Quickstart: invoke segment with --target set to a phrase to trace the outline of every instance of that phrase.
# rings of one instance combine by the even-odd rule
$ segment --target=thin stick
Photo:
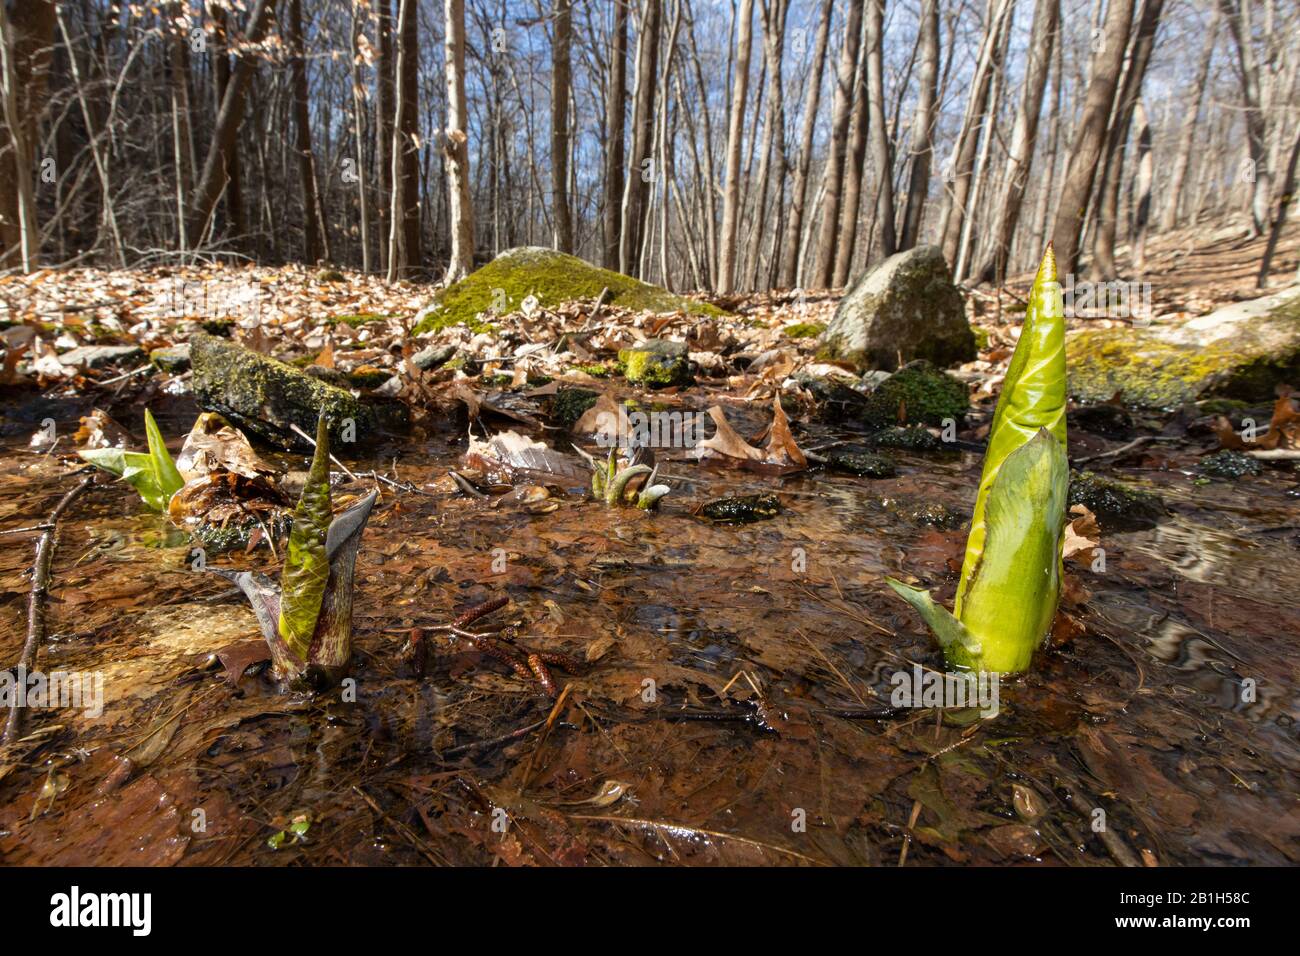
[[[16,667],[25,675],[32,670],[40,644],[44,642],[46,635],[45,610],[58,521],[70,505],[94,484],[94,476],[88,476],[61,498],[49,516],[36,548],[32,588],[29,594],[27,635]],[[10,709],[3,736],[3,745],[11,745],[22,736],[25,709],[20,702],[24,695],[15,693]]]
[[[354,481],[361,480],[353,473],[330,452],[329,459]],[[315,439],[307,434],[294,423],[290,423],[290,427],[295,433],[309,442],[314,448],[316,444]]]

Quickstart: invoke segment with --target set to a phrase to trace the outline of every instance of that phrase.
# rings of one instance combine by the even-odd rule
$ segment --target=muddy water
[[[385,469],[429,493],[384,492],[359,557],[354,684],[317,698],[278,694],[264,673],[229,683],[211,655],[258,638],[253,614],[222,580],[190,569],[188,541],[117,484],[96,488],[62,524],[42,667],[103,674],[103,714],[66,709],[34,712],[29,730],[40,731],[0,768],[0,859],[7,863],[282,864],[857,864],[1032,863],[1074,865],[1300,862],[1296,670],[1300,655],[1300,505],[1285,474],[1198,488],[1170,452],[1162,467],[1116,472],[1159,488],[1173,513],[1152,530],[1102,534],[1106,569],[1068,562],[1072,586],[1051,647],[1033,674],[1001,683],[998,711],[909,709],[879,720],[897,672],[941,664],[921,624],[881,582],[886,573],[924,582],[950,601],[965,529],[935,526],[935,515],[970,512],[979,455],[899,456],[899,477],[878,481],[824,473],[775,478],[669,460],[678,484],[657,515],[607,510],[574,493],[527,504],[457,497],[438,482],[463,454],[463,432],[450,428],[352,467]],[[518,626],[522,644],[591,660],[584,673],[557,672],[560,706],[493,658],[438,637],[427,674],[413,680],[399,661],[405,627],[446,623],[468,606],[501,594],[512,603],[476,627]],[[29,432],[49,414],[68,435],[78,408],[12,404],[0,449],[0,530],[37,523],[74,481],[65,462],[27,450]],[[0,536],[0,653],[13,661],[22,642],[32,534]],[[696,505],[724,494],[775,492],[782,514],[747,526],[712,525],[691,514]],[[274,571],[277,561],[264,549],[220,561]],[[177,401],[162,428],[177,435],[194,411]],[[336,497],[370,487],[341,478]]]

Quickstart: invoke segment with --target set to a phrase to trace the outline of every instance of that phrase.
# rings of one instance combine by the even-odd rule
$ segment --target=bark
[[[903,250],[912,248],[918,243],[929,186],[933,152],[934,125],[937,114],[938,83],[940,60],[940,42],[938,0],[924,0],[921,16],[919,41],[921,64],[918,80],[918,98],[912,129],[911,166],[899,248]]]
[[[1137,159],[1137,172],[1133,186],[1132,263],[1136,274],[1140,275],[1145,270],[1145,257],[1146,239],[1151,213],[1151,192],[1153,176],[1152,133],[1145,109],[1139,100],[1135,110]]]
[[[207,230],[217,203],[226,187],[227,169],[232,166],[237,137],[246,104],[246,91],[255,68],[255,61],[250,54],[241,55],[226,87],[191,209],[188,232],[192,242],[201,242]],[[256,0],[248,19],[245,35],[247,42],[254,43],[260,41],[267,24],[271,6],[270,0]]]
[[[378,228],[381,271],[388,273],[391,211],[393,121],[396,114],[395,101],[395,55],[393,37],[393,25],[390,0],[376,0],[376,32],[378,43],[378,61],[375,85],[375,153],[378,176]]]
[[[1237,51],[1249,155],[1253,168],[1254,177],[1251,193],[1251,215],[1254,235],[1262,235],[1268,223],[1272,180],[1266,156],[1268,135],[1267,123],[1262,105],[1260,66],[1255,55],[1251,17],[1251,0],[1219,0],[1220,9],[1228,23]]]
[[[473,271],[474,237],[467,129],[468,125],[468,108],[465,90],[465,45],[464,0],[445,0],[445,61],[448,125],[444,150],[449,189],[449,212],[451,235],[451,249],[446,278],[448,284],[458,281]]]
[[[755,202],[753,227],[749,229],[746,257],[746,288],[754,289],[758,287],[761,255],[761,243],[767,232],[767,193],[774,163],[778,210],[783,192],[788,165],[784,147],[785,112],[782,73],[785,28],[788,9],[788,0],[761,0],[761,13],[763,28],[763,53],[766,72],[770,78],[760,166],[757,177],[758,192]]]
[[[1265,251],[1262,258],[1256,281],[1257,288],[1264,289],[1268,284],[1268,276],[1276,249],[1286,222],[1290,205],[1294,202],[1297,185],[1297,168],[1300,161],[1300,124],[1298,124],[1295,133],[1276,214],[1271,226]]]
[[[727,145],[726,169],[723,199],[722,233],[720,239],[717,292],[724,295],[730,294],[736,289],[737,238],[740,210],[741,157],[752,45],[752,24],[753,0],[741,0],[737,17],[737,54],[735,63]]]
[[[370,228],[370,219],[367,183],[367,177],[364,171],[364,142],[365,110],[361,71],[360,39],[363,33],[363,24],[359,12],[357,0],[353,0],[351,45],[352,63],[352,89],[354,136],[356,146],[355,167],[357,183],[359,211],[360,239],[363,272],[369,273],[371,269]]]
[[[40,240],[37,223],[34,174],[37,122],[42,111],[55,21],[55,2],[32,1],[18,4],[10,11],[6,2],[0,12],[0,144],[0,181],[17,187],[0,189],[0,269],[20,266],[26,273],[36,268],[40,254]]]
[[[860,37],[858,45],[858,55],[853,85],[853,102],[840,196],[840,218],[832,285],[842,287],[847,283],[856,242],[860,215],[862,182],[865,175],[868,137],[871,120],[866,85],[866,63],[865,44]]]
[[[639,27],[634,93],[632,154],[622,202],[622,227],[619,252],[619,270],[628,275],[638,270],[642,252],[652,170],[644,165],[648,159],[652,164],[654,130],[655,81],[657,74],[659,37],[662,14],[661,0],[645,0]]]
[[[996,218],[992,232],[994,239],[974,277],[977,282],[991,280],[1000,285],[1005,280],[1008,256],[1019,220],[1025,189],[1036,144],[1038,124],[1054,46],[1058,42],[1059,22],[1059,0],[1037,0],[1028,51],[1028,60],[1021,99],[1002,182]]]
[[[869,0],[867,20],[867,88],[870,107],[870,142],[872,161],[878,180],[876,191],[876,217],[882,258],[893,255],[897,247],[894,221],[893,158],[884,110],[883,45],[883,23],[885,0]]]
[[[288,39],[292,80],[295,135],[295,150],[298,158],[304,222],[304,253],[307,263],[314,264],[326,256],[325,239],[318,214],[320,204],[317,186],[310,120],[308,83],[302,25],[301,0],[289,0],[288,15]]]
[[[602,266],[608,269],[617,269],[619,265],[619,244],[622,227],[622,198],[624,186],[626,87],[628,2],[616,0],[614,7],[614,22],[605,108],[606,146],[604,160],[604,196]]]
[[[1196,75],[1191,88],[1192,101],[1190,111],[1181,131],[1173,169],[1166,192],[1166,203],[1160,226],[1162,231],[1168,231],[1174,228],[1177,222],[1180,202],[1192,154],[1198,116],[1207,90],[1209,73],[1218,36],[1220,20],[1216,7],[1206,30]]]
[[[791,192],[791,203],[783,237],[778,278],[778,285],[787,288],[793,287],[798,282],[798,277],[805,206],[812,159],[812,153],[823,71],[828,47],[832,0],[825,0],[819,17],[812,61],[806,83],[799,151]]]
[[[570,53],[572,33],[571,0],[554,0],[554,14],[553,63],[551,93],[551,186],[554,224],[555,228],[554,245],[560,252],[573,253],[573,227],[568,192],[570,136],[569,106],[571,79]]]
[[[1053,230],[1053,243],[1060,272],[1063,276],[1077,271],[1080,251],[1081,230],[1088,207],[1097,168],[1100,164],[1105,144],[1108,121],[1113,108],[1133,17],[1134,0],[1111,0],[1102,29],[1102,45],[1094,57],[1091,76],[1084,99],[1083,111],[1072,148]]]
[[[1093,259],[1090,273],[1093,280],[1109,280],[1115,278],[1117,273],[1114,256],[1119,209],[1119,195],[1123,180],[1126,144],[1154,45],[1164,0],[1144,0],[1137,22],[1137,28],[1128,65],[1115,106],[1114,115],[1108,135],[1106,158],[1099,183],[1096,231],[1093,246]]]
[[[400,141],[401,149],[397,154],[399,174],[395,174],[394,182],[400,190],[405,267],[409,275],[418,275],[422,269],[423,255],[422,245],[419,128],[419,71],[420,49],[417,2],[401,2],[396,40],[401,49],[397,66],[404,89],[395,117],[394,148]],[[463,14],[460,19],[461,40],[462,100],[463,96]],[[465,155],[467,163],[468,153],[466,146]],[[464,0],[460,0],[462,13]]]
[[[824,193],[817,253],[817,263],[811,284],[823,288],[831,286],[834,275],[837,230],[838,232],[849,124],[853,103],[854,85],[863,11],[863,0],[850,0],[846,17],[845,36],[836,75],[836,91],[833,99],[831,139],[824,180]]]
[[[238,147],[238,129],[231,150],[221,156],[222,167],[226,178],[226,187],[222,198],[230,230],[236,238],[242,238],[248,231],[243,202],[242,169]],[[228,15],[224,7],[215,4],[209,9],[214,25],[214,78],[215,112],[219,114],[232,78],[233,72],[229,53],[230,47]]]

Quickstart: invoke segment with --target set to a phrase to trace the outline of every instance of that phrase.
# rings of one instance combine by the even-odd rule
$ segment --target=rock
[[[896,473],[896,466],[892,459],[883,455],[849,449],[837,449],[827,453],[827,464],[832,468],[872,479],[881,479],[893,477]]]
[[[944,530],[952,530],[960,527],[965,521],[965,517],[939,501],[899,503],[896,513],[912,524]]]
[[[311,364],[303,368],[304,374],[324,383],[340,388],[348,388],[348,378],[343,371],[337,368],[320,366],[316,364]]]
[[[938,437],[923,427],[895,427],[881,430],[871,436],[870,441],[876,448],[891,448],[914,452],[955,451],[959,449],[950,447]]]
[[[455,355],[457,350],[455,346],[447,346],[441,347],[429,346],[414,354],[409,361],[422,371],[429,371],[439,368],[447,362]]]
[[[153,349],[149,354],[149,362],[162,371],[170,373],[178,373],[186,371],[191,365],[191,353],[189,343]]]
[[[546,248],[525,246],[507,250],[470,275],[439,293],[431,306],[418,317],[415,332],[424,333],[462,324],[474,332],[491,331],[490,316],[517,310],[528,296],[535,296],[539,308],[552,309],[575,300],[594,300],[607,288],[606,304],[659,313],[683,312],[715,316],[723,314],[717,307],[694,301],[622,274],[594,266],[579,258]]]
[[[846,383],[830,378],[801,373],[795,377],[797,384],[809,393],[817,406],[817,416],[820,420],[829,424],[859,420],[864,416],[867,405],[867,397]]]
[[[773,494],[755,494],[749,495],[727,497],[708,502],[700,507],[697,513],[706,518],[719,523],[743,524],[774,517],[781,512],[780,500]]]
[[[957,421],[964,417],[969,408],[968,390],[963,382],[937,369],[927,360],[916,360],[899,369],[878,385],[868,398],[862,417],[867,424],[882,427],[899,422],[901,409],[904,421],[941,426],[946,418]]]
[[[1198,464],[1197,471],[1206,477],[1234,480],[1247,476],[1259,476],[1262,472],[1262,468],[1256,460],[1236,450],[1222,450],[1203,457]]]
[[[687,384],[690,380],[690,370],[687,343],[658,339],[653,339],[619,351],[618,360],[624,367],[624,375],[629,383],[661,387]]]
[[[70,350],[57,357],[62,365],[96,369],[107,366],[129,364],[144,358],[144,351],[136,346],[121,346],[98,345],[94,346],[80,346]]]
[[[551,417],[563,428],[570,429],[588,409],[595,405],[599,397],[599,392],[580,388],[559,388],[553,398],[550,409]]]
[[[962,297],[938,246],[919,246],[888,258],[848,288],[821,340],[821,354],[825,359],[849,361],[864,370],[871,368],[893,370],[903,363],[922,357],[941,367],[976,358],[975,338],[965,315]]]
[[[1123,402],[1141,407],[1171,409],[1211,394],[1250,401],[1268,401],[1276,384],[1295,381],[1300,372],[1300,289],[1293,288],[1273,295],[1227,306],[1207,315],[1169,324],[1076,331],[1067,335],[1067,365],[1071,395],[1087,401],[1106,401],[1118,394]]]
[[[1082,504],[1094,514],[1107,531],[1131,531],[1152,527],[1169,512],[1159,495],[1088,471],[1072,473],[1068,493],[1068,506]]]
[[[362,445],[378,438],[378,420],[374,409],[345,390],[316,379],[295,367],[212,336],[197,333],[191,340],[193,374],[191,383],[196,403],[204,410],[217,412],[242,429],[280,447],[301,452],[309,451],[312,445],[291,430],[291,423],[312,436],[320,409],[324,407],[331,420],[331,440],[335,450],[346,449],[345,436]],[[354,424],[345,434],[347,420]]]

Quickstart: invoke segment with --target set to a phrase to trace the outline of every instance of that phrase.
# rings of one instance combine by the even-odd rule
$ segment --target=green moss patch
[[[662,313],[683,311],[691,314],[715,316],[726,314],[714,306],[695,302],[625,275],[594,266],[577,257],[538,247],[520,247],[502,253],[489,263],[459,282],[442,291],[435,299],[436,308],[419,323],[415,331],[423,333],[461,324],[476,332],[490,330],[486,315],[504,314],[519,308],[525,298],[533,294],[542,308],[554,308],[571,301],[597,298],[605,287],[610,290],[606,302],[627,308]]]
[[[804,322],[788,326],[782,330],[784,335],[788,338],[793,339],[799,339],[815,337],[820,335],[826,329],[824,324],[812,322]]]
[[[901,409],[906,422],[942,425],[945,419],[960,420],[969,409],[969,399],[966,384],[939,370],[926,360],[918,360],[903,367],[883,381],[868,397],[862,419],[869,424],[880,427],[898,423]]]

